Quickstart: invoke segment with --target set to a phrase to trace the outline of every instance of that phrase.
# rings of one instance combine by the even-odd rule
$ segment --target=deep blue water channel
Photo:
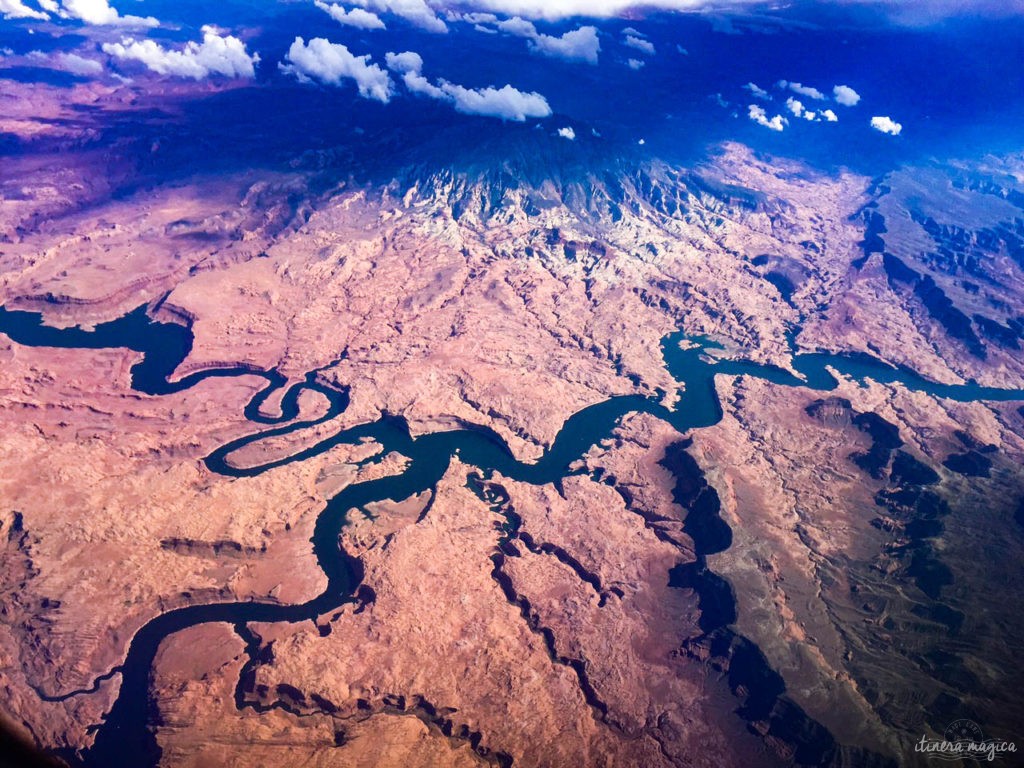
[[[827,366],[852,379],[902,384],[909,389],[959,401],[1024,401],[1024,391],[982,387],[976,384],[945,385],[932,382],[905,368],[895,368],[866,355],[794,354],[793,367],[804,379],[782,369],[743,361],[716,360],[706,354],[714,345],[705,339],[688,339],[696,345],[684,350],[679,345],[686,337],[681,331],[667,336],[662,345],[665,366],[684,389],[681,401],[670,411],[654,399],[636,395],[614,397],[579,411],[565,422],[552,445],[536,463],[518,462],[501,438],[487,427],[471,428],[412,437],[402,417],[386,415],[378,421],[344,430],[289,457],[242,470],[227,463],[230,454],[252,442],[331,420],[347,408],[348,394],[317,382],[315,371],[283,394],[280,417],[266,417],[259,407],[287,382],[283,374],[240,366],[195,372],[172,384],[167,379],[192,350],[192,331],[181,325],[151,321],[144,306],[89,331],[77,328],[57,329],[43,325],[40,314],[0,309],[0,331],[25,346],[86,349],[127,348],[143,353],[143,359],[132,368],[132,387],[154,397],[184,390],[208,378],[259,375],[268,383],[243,409],[248,420],[272,427],[224,445],[205,459],[210,470],[232,477],[254,476],[278,466],[314,457],[337,445],[369,438],[411,459],[407,469],[401,474],[348,486],[328,501],[317,521],[312,542],[317,561],[329,580],[325,592],[304,604],[288,605],[252,602],[231,602],[191,606],[169,611],[149,621],[134,636],[123,665],[102,677],[120,673],[122,682],[117,702],[98,730],[95,744],[85,755],[63,754],[64,759],[91,768],[148,768],[157,764],[160,752],[148,724],[151,714],[148,689],[153,660],[161,642],[170,634],[204,623],[297,622],[312,620],[351,600],[361,577],[360,565],[338,548],[338,537],[349,511],[382,500],[399,501],[434,487],[444,475],[453,455],[484,472],[495,471],[521,482],[549,484],[573,473],[569,466],[610,433],[624,415],[636,412],[650,413],[682,432],[714,425],[723,417],[714,386],[714,376],[748,375],[783,385],[829,392],[838,385]],[[331,406],[319,419],[297,422],[298,398],[303,389],[314,389],[328,398]],[[87,693],[79,690],[59,698]]]

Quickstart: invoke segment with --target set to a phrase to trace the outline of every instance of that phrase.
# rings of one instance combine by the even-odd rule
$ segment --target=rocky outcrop
[[[684,438],[654,416],[628,416],[561,478],[533,483],[452,461],[439,483],[422,482],[408,498],[330,506],[342,490],[408,471],[416,483],[449,460],[447,451],[420,463],[373,440],[338,442],[342,429],[374,423],[418,436],[471,428],[485,443],[496,434],[518,460],[539,460],[572,416],[618,395],[688,408],[664,362],[662,339],[679,328],[720,342],[708,354],[776,365],[769,377],[792,385],[793,354],[818,349],[871,355],[938,381],[1020,386],[1024,371],[1011,335],[1020,327],[1018,210],[1011,195],[894,175],[874,184],[852,173],[825,175],[729,144],[695,170],[641,162],[579,175],[418,167],[387,179],[337,180],[345,158],[326,151],[297,159],[290,173],[236,172],[114,191],[114,180],[50,194],[58,172],[18,162],[28,192],[3,209],[0,304],[41,309],[48,339],[62,326],[77,344],[0,344],[0,516],[3,526],[0,686],[19,731],[75,761],[130,676],[121,666],[134,637],[173,609],[227,602],[273,608],[282,621],[205,622],[157,639],[147,718],[165,765],[644,765],[872,764],[905,749],[907,735],[964,711],[1002,728],[1020,717],[1015,676],[997,680],[985,670],[1012,670],[1017,622],[1000,596],[1021,586],[1019,539],[1005,528],[1019,513],[1022,420],[1013,408],[950,402],[904,386],[841,381],[832,394],[736,375],[716,378],[723,420]],[[122,346],[94,342],[115,317],[143,335]],[[66,177],[87,185],[94,158],[68,152]],[[998,591],[985,564],[1004,563]]]

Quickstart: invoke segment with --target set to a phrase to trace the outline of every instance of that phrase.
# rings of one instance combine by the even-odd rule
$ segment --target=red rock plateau
[[[389,418],[408,426],[407,441],[453,433],[493,435],[508,446],[510,467],[539,467],[572,416],[621,395],[647,398],[649,413],[627,410],[557,478],[538,481],[475,465],[472,450],[457,451],[430,487],[348,508],[332,555],[350,564],[352,591],[321,612],[292,620],[198,620],[161,638],[145,680],[145,733],[162,766],[631,766],[912,765],[912,743],[971,712],[997,732],[1024,723],[1017,652],[1024,622],[1014,598],[1024,590],[1024,418],[1017,402],[957,395],[973,387],[1024,390],[1024,244],[1019,181],[975,167],[899,172],[878,183],[849,172],[827,175],[729,143],[692,170],[647,163],[623,175],[618,189],[597,178],[497,189],[490,180],[446,171],[405,182],[330,181],[304,160],[288,172],[254,170],[156,180],[87,151],[68,151],[59,171],[44,155],[29,155],[4,174],[0,207],[0,306],[40,314],[47,327],[92,331],[143,306],[150,319],[189,330],[193,343],[168,380],[232,369],[159,395],[133,388],[132,370],[147,354],[125,346],[59,348],[0,334],[0,708],[7,726],[71,765],[87,759],[125,684],[122,668],[141,629],[175,609],[228,603],[312,607],[330,583],[312,542],[331,498],[411,473],[421,460],[372,435],[323,447],[335,436]],[[722,418],[682,432],[658,414],[693,404],[666,364],[662,341],[678,330],[717,343],[702,359],[767,365],[713,377]],[[901,373],[890,383],[838,373],[835,391],[781,382],[801,353],[862,353],[949,388],[930,388]],[[9,83],[3,131],[63,141]],[[77,88],[73,100],[104,104],[117,93]],[[251,412],[271,370],[284,382]],[[228,473],[206,461],[226,445]],[[114,196],[122,175],[146,182]],[[1021,177],[1020,157],[1001,160]],[[1007,564],[994,582],[989,563]]]

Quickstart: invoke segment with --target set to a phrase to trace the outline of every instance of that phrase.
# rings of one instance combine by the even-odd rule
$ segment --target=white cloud
[[[495,14],[489,13],[470,13],[458,14],[453,12],[449,12],[448,17],[448,21],[461,21],[477,25],[490,24],[494,24],[498,22],[498,18]]]
[[[159,21],[153,17],[142,17],[130,15],[123,16],[105,0],[63,0],[63,9],[61,13],[65,17],[77,19],[92,25],[112,26],[155,27],[159,25]]]
[[[873,116],[870,122],[871,127],[883,133],[895,136],[899,135],[902,131],[903,125],[886,116]]]
[[[769,119],[765,111],[761,106],[751,104],[748,108],[748,115],[751,120],[764,127],[774,131],[781,132],[788,124],[788,120],[784,117],[777,114]]]
[[[0,0],[0,15],[7,19],[18,18],[25,18],[43,20],[50,18],[47,14],[42,11],[31,8],[27,6],[20,0]]]
[[[802,102],[792,97],[788,97],[785,103],[786,108],[796,117],[801,118],[809,122],[838,122],[838,116],[830,109],[826,109],[819,111],[806,108]]]
[[[547,56],[569,60],[582,61],[592,64],[598,64],[598,55],[601,49],[596,27],[586,26],[569,31],[558,37],[538,32],[533,23],[517,16],[496,24],[499,30],[511,35],[527,39],[532,50]]]
[[[60,53],[55,57],[54,62],[59,68],[70,73],[82,76],[92,76],[101,74],[104,70],[103,66],[100,62],[93,59],[87,58],[74,53]]]
[[[344,45],[330,42],[323,38],[315,38],[306,43],[302,37],[296,37],[285,57],[285,63],[278,64],[281,71],[293,75],[302,82],[313,80],[336,86],[346,79],[355,81],[360,96],[385,103],[389,101],[393,91],[392,82],[387,72],[376,64],[371,63],[370,55],[356,56]]]
[[[201,43],[190,41],[180,50],[164,48],[151,39],[139,40],[124,37],[120,43],[104,44],[101,50],[117,59],[140,62],[155,73],[199,80],[215,74],[227,77],[250,78],[255,77],[255,66],[259,61],[258,54],[249,55],[243,42],[235,36],[222,36],[217,29],[211,26],[203,26],[203,39]]]
[[[453,102],[456,110],[463,113],[496,117],[506,120],[521,122],[528,118],[541,118],[550,116],[552,112],[545,98],[537,92],[526,93],[518,90],[509,85],[499,88],[489,87],[481,89],[470,89],[441,80],[440,88]]]
[[[460,14],[449,10],[444,11],[450,21],[465,20],[474,23],[494,23],[494,13],[536,19],[556,20],[574,17],[607,18],[626,15],[628,11],[639,8],[669,11],[718,10],[751,6],[764,0],[467,0],[465,5],[474,12]],[[902,20],[913,24],[934,22],[950,16],[977,13],[1008,16],[1024,12],[1022,0],[928,0],[916,3],[897,3],[892,0],[836,0],[834,1],[871,3],[885,7],[897,21]],[[368,11],[393,14],[427,30],[442,33],[447,31],[447,26],[437,12],[448,4],[440,0],[349,0],[352,4]],[[121,16],[109,4],[109,0],[65,0],[65,11],[60,14],[95,24],[133,24],[141,26],[155,26],[157,22],[150,17]],[[46,18],[45,10],[58,13],[55,0],[35,0],[43,11],[38,11],[26,4],[25,0],[0,0],[0,15],[9,18]],[[360,13],[353,17],[350,9],[345,16],[358,19]]]
[[[648,55],[654,55],[656,52],[655,46],[649,41],[634,35],[625,35],[624,44],[634,49],[642,52]]]
[[[443,80],[435,85],[422,75],[423,59],[418,53],[408,51],[401,53],[387,53],[385,59],[389,68],[402,75],[403,82],[410,91],[436,99],[450,102],[461,113],[496,117],[506,120],[521,122],[528,118],[541,118],[550,116],[552,112],[545,98],[537,92],[526,93],[507,85],[501,88],[489,87],[481,89],[472,89]]]
[[[771,96],[765,89],[763,89],[751,81],[742,87],[749,91],[754,96],[759,99],[767,101],[773,100]]]
[[[563,138],[567,139],[571,141],[575,140],[576,136],[574,129],[571,127],[566,127],[562,128],[558,128],[557,135]]]
[[[538,35],[535,25],[531,22],[517,16],[512,18],[498,22],[497,26],[499,30],[511,35],[524,38],[532,38]]]
[[[836,85],[833,89],[833,93],[838,104],[849,107],[855,106],[861,99],[860,95],[853,89],[845,85]]]
[[[32,51],[25,57],[46,66],[80,76],[93,76],[101,74],[104,70],[103,65],[98,61],[84,57],[74,53],[68,53],[62,52],[52,55],[39,51]]]
[[[708,0],[470,0],[469,4],[474,10],[492,12],[510,16],[517,15],[533,19],[557,20],[573,17],[608,18],[622,15],[628,10],[641,7],[653,10],[691,10],[703,8],[713,4]],[[748,4],[757,0],[732,0],[739,4]]]
[[[361,8],[355,8],[348,10],[338,4],[330,4],[319,0],[315,0],[315,6],[325,12],[335,20],[344,25],[369,30],[386,29],[384,22],[376,14]]]
[[[727,12],[729,8],[739,9],[764,4],[764,0],[467,0],[463,4],[476,11],[494,12],[509,16],[517,15],[525,18],[555,20],[573,17],[607,18],[625,15],[628,10],[639,9],[670,11],[685,11],[704,10]],[[837,2],[879,6],[898,22],[912,24],[932,23],[951,16],[984,14],[1010,16],[1024,13],[1024,0],[916,0],[831,0]],[[721,15],[713,18],[727,29],[728,17]],[[445,4],[442,0],[430,0],[439,7]]]
[[[354,0],[355,4],[367,9],[383,13],[391,13],[427,31],[438,33],[446,33],[448,29],[446,24],[424,0]]]
[[[448,98],[446,92],[441,88],[431,83],[428,79],[418,72],[406,72],[402,78],[404,83],[408,89],[412,92],[435,99],[444,100]]]
[[[627,61],[627,65],[634,70],[639,70],[645,66],[646,62],[635,58],[629,58]]]
[[[410,51],[399,53],[390,52],[386,54],[385,59],[388,68],[396,72],[403,74],[412,72],[418,74],[422,71],[423,63],[423,59],[417,52]]]
[[[403,82],[410,91],[436,99],[443,99],[447,98],[444,91],[431,83],[421,74],[423,63],[422,57],[417,52],[408,51],[400,53],[386,53],[385,60],[388,68],[402,75]]]
[[[531,40],[531,47],[542,54],[568,60],[577,60],[596,65],[598,61],[598,55],[601,50],[596,28],[592,26],[584,26],[574,30],[569,31],[558,37],[542,34]]]
[[[806,86],[801,83],[788,81],[784,80],[780,80],[777,85],[781,88],[791,90],[800,95],[816,100],[824,100],[826,95],[817,89],[810,86]]]

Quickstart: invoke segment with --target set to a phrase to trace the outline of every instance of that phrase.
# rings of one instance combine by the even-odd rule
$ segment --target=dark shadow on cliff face
[[[808,715],[787,696],[784,680],[771,666],[757,645],[730,628],[737,618],[736,598],[730,582],[708,569],[706,556],[726,550],[732,545],[732,530],[720,516],[720,500],[716,491],[708,483],[698,463],[688,452],[693,440],[688,439],[670,445],[661,463],[675,478],[673,500],[687,511],[683,530],[694,540],[695,562],[677,565],[669,574],[669,586],[692,589],[696,592],[701,615],[699,625],[704,634],[686,641],[682,649],[687,655],[724,675],[739,704],[736,711],[751,731],[765,739],[765,744],[794,766],[891,766],[891,761],[880,755],[841,746],[827,729]]]
[[[54,757],[43,752],[28,740],[15,733],[0,715],[0,768],[59,768],[65,764]]]

